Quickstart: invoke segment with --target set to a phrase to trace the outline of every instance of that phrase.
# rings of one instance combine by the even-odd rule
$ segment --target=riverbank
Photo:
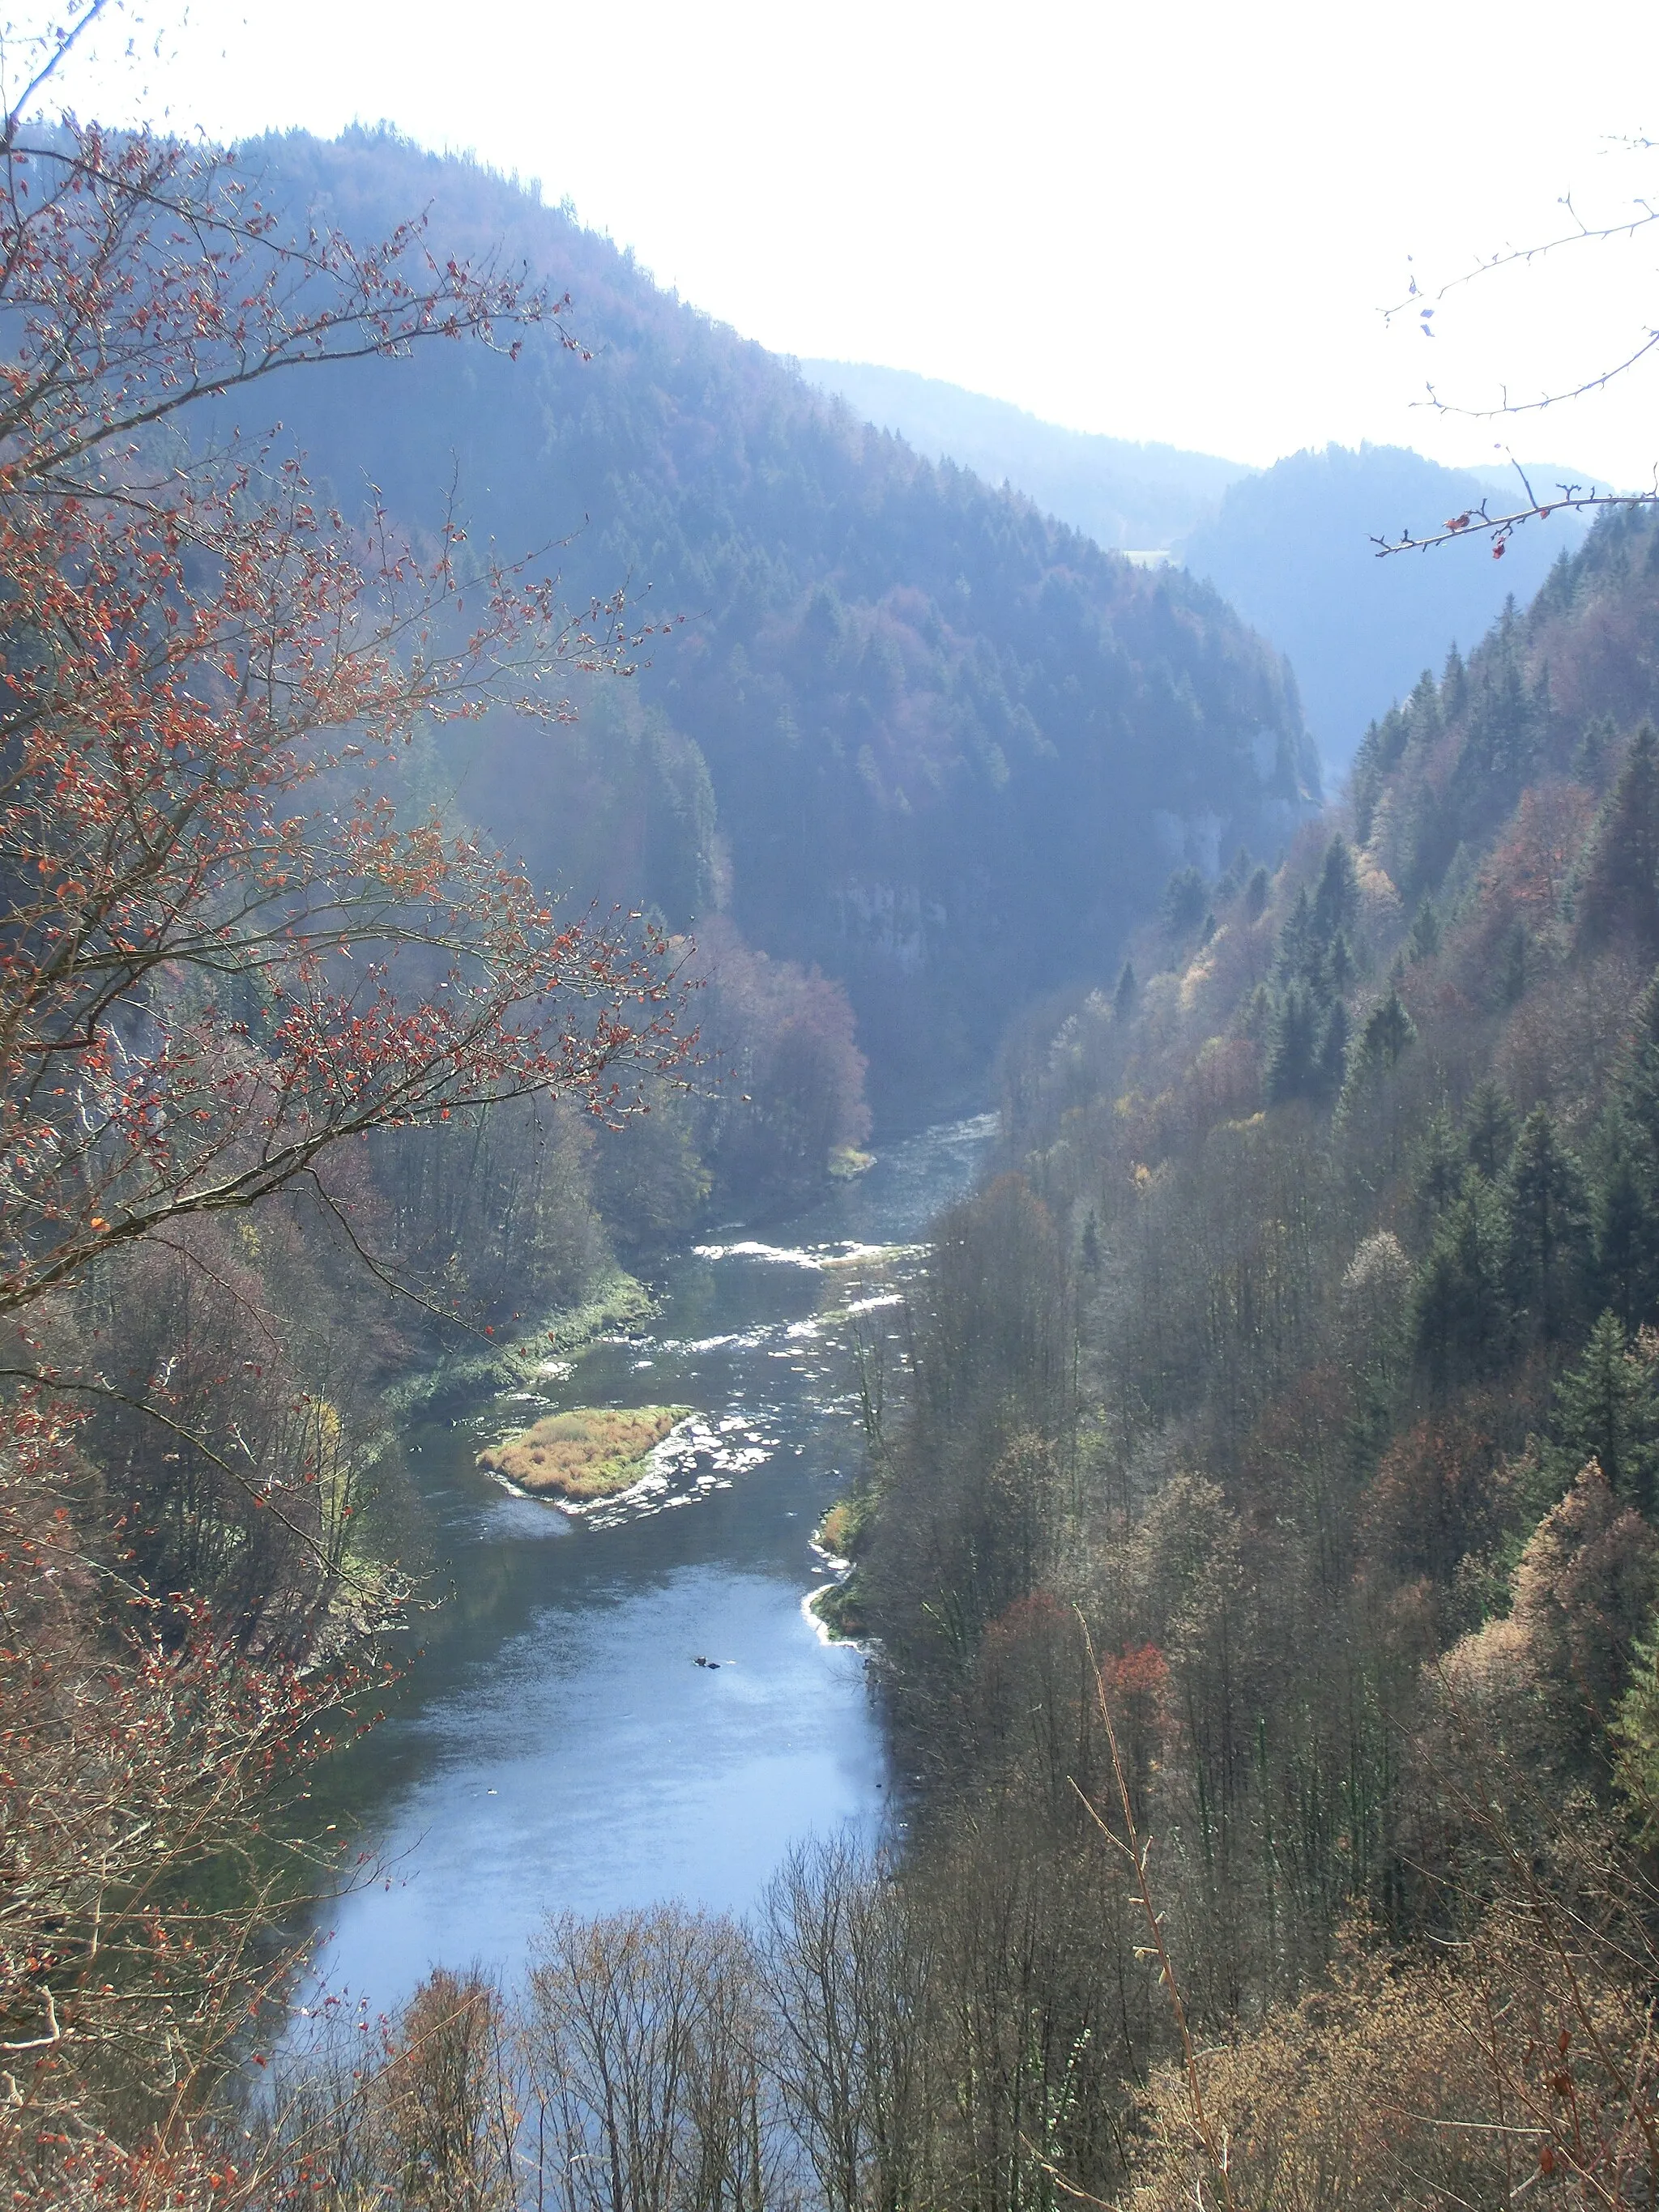
[[[658,1310],[653,1293],[635,1277],[617,1267],[599,1279],[586,1298],[575,1305],[555,1310],[520,1337],[481,1346],[476,1340],[465,1348],[441,1355],[434,1363],[391,1387],[384,1399],[388,1414],[405,1419],[434,1415],[465,1401],[498,1391],[531,1389],[568,1371],[564,1362],[605,1334],[640,1329]]]
[[[868,1630],[857,1588],[855,1558],[860,1531],[867,1517],[868,1496],[855,1491],[836,1500],[824,1513],[811,1540],[811,1549],[835,1579],[809,1593],[804,1602],[805,1614],[822,1641],[865,1648]]]

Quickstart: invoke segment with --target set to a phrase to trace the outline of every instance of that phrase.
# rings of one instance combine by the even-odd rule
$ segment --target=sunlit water
[[[406,1457],[453,1587],[401,1703],[331,1777],[325,1818],[351,1814],[382,1875],[331,1908],[323,1965],[331,1990],[374,2008],[391,2008],[435,1963],[514,1968],[549,1911],[597,1912],[672,1897],[740,1911],[752,1901],[791,1844],[808,1833],[882,1820],[890,1779],[860,1654],[823,1644],[802,1603],[827,1577],[810,1539],[861,1452],[850,1340],[889,1331],[929,1218],[969,1187],[994,1133],[988,1115],[897,1141],[866,1176],[786,1224],[723,1226],[663,1272],[659,1315],[640,1335],[604,1340],[547,1375],[538,1398],[499,1399],[465,1421],[411,1429]],[[700,1419],[659,1449],[656,1474],[636,1496],[579,1519],[503,1488],[473,1464],[480,1444],[558,1406],[692,1405]]]

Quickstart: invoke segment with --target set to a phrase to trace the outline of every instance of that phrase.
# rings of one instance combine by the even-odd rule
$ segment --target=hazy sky
[[[1492,458],[1496,441],[1644,483],[1659,459],[1659,350],[1607,396],[1514,424],[1454,422],[1409,406],[1432,373],[1448,396],[1473,402],[1574,382],[1623,356],[1659,321],[1659,227],[1620,245],[1585,247],[1446,300],[1433,342],[1380,314],[1407,287],[1454,276],[1480,254],[1555,234],[1569,190],[1586,213],[1617,213],[1645,188],[1659,206],[1659,152],[1633,155],[1609,142],[1659,128],[1659,7],[1610,0],[1391,0],[1387,7],[1283,0],[1026,1],[1021,7],[927,0],[637,0],[623,9],[521,0],[469,7],[421,0],[196,0],[187,21],[152,7],[149,21],[180,24],[144,80],[175,121],[222,133],[388,119],[425,144],[466,149],[541,183],[697,305],[779,350],[895,364],[998,395],[1073,427],[1168,441],[1257,462],[1327,439],[1407,442],[1447,459]],[[113,99],[86,72],[70,88],[88,111]]]

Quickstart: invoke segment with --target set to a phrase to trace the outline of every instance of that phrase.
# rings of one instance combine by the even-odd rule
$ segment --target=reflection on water
[[[455,1593],[434,1623],[407,1698],[330,1779],[386,1863],[385,1879],[333,1908],[325,1968],[332,1988],[390,2007],[435,1962],[514,1966],[549,1911],[600,1911],[670,1896],[739,1910],[750,1902],[791,1843],[811,1831],[879,1820],[889,1779],[857,1653],[823,1645],[801,1613],[803,1595],[823,1577],[809,1538],[860,1452],[845,1334],[847,1319],[890,1313],[921,1261],[916,1243],[932,1214],[969,1187],[995,1132],[988,1115],[897,1142],[866,1176],[767,1237],[734,1223],[665,1270],[660,1310],[647,1332],[599,1342],[572,1361],[549,1362],[540,1396],[514,1394],[462,1424],[416,1426],[404,1438],[408,1468],[439,1538]],[[554,1407],[582,1404],[690,1404],[698,1419],[664,1443],[649,1486],[580,1519],[505,1490],[473,1466],[479,1443]]]

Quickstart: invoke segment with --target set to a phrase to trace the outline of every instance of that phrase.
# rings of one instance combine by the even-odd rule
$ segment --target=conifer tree
[[[1440,711],[1444,720],[1449,723],[1463,712],[1468,700],[1468,680],[1466,665],[1455,642],[1450,648],[1443,669],[1439,696]]]
[[[1408,962],[1413,965],[1431,958],[1439,951],[1441,939],[1439,918],[1432,899],[1425,893],[1419,905],[1407,940],[1407,951]]]
[[[1610,1731],[1616,1750],[1613,1780],[1633,1818],[1640,1842],[1650,1850],[1659,1843],[1659,1628],[1658,1625],[1646,1640],[1637,1644],[1630,1686],[1620,1705]]]
[[[1659,1462],[1659,1396],[1651,1363],[1630,1347],[1624,1326],[1615,1313],[1606,1311],[1595,1322],[1581,1359],[1558,1382],[1552,1417],[1548,1468],[1562,1490],[1589,1460],[1595,1457],[1614,1492],[1646,1510],[1652,1503],[1655,1470]]]
[[[1283,987],[1307,981],[1310,973],[1317,975],[1321,945],[1315,931],[1312,904],[1305,885],[1299,890],[1295,901],[1280,929],[1277,956],[1278,979]]]
[[[1338,835],[1328,846],[1312,903],[1312,921],[1316,937],[1322,945],[1329,945],[1340,933],[1352,929],[1358,916],[1358,890],[1357,873],[1352,852],[1346,840]]]
[[[1224,904],[1234,899],[1250,878],[1253,864],[1248,848],[1242,845],[1237,854],[1214,887],[1214,897],[1218,904]]]
[[[1395,1066],[1416,1038],[1416,1027],[1395,988],[1390,988],[1388,997],[1375,1008],[1368,1018],[1363,1033],[1362,1050],[1369,1060],[1379,1065]]]
[[[1531,942],[1524,924],[1517,921],[1505,935],[1496,965],[1494,993],[1498,1005],[1506,1009],[1517,1005],[1526,993],[1532,950]]]
[[[1417,1036],[1416,1027],[1393,987],[1387,996],[1371,1009],[1350,1053],[1340,1110],[1345,1116],[1352,1111],[1362,1094],[1395,1066]]]
[[[1431,743],[1442,734],[1443,726],[1439,690],[1431,672],[1425,668],[1410,696],[1406,710],[1409,721],[1411,736],[1421,747]]]
[[[1575,902],[1577,934],[1581,947],[1594,949],[1618,937],[1630,937],[1650,957],[1659,953],[1659,737],[1650,724],[1644,724],[1637,733],[1599,819]]]
[[[1609,715],[1592,717],[1586,724],[1574,754],[1571,767],[1573,778],[1599,793],[1604,789],[1610,761],[1615,751],[1618,734],[1616,725]]]
[[[1540,608],[1559,612],[1571,605],[1573,587],[1573,566],[1564,547],[1559,551],[1543,585],[1536,596],[1536,603]]]
[[[1486,1178],[1475,1174],[1443,1214],[1418,1280],[1413,1302],[1414,1340],[1419,1360],[1435,1387],[1444,1387],[1491,1370],[1510,1346],[1510,1312],[1505,1282],[1510,1231],[1501,1194]]]
[[[1650,1317],[1659,1306],[1659,975],[1640,995],[1633,1011],[1632,1030],[1621,1061],[1606,1121],[1593,1201],[1598,1295],[1630,1328]]]
[[[1341,999],[1336,998],[1331,1006],[1321,1044],[1314,1085],[1318,1097],[1334,1100],[1341,1090],[1346,1072],[1349,1030],[1346,1012]]]
[[[1510,1103],[1497,1085],[1487,1079],[1474,1091],[1465,1113],[1464,1143],[1468,1163],[1479,1174],[1494,1183],[1503,1176],[1509,1164],[1516,1138],[1516,1116]]]
[[[1659,1213],[1655,1211],[1651,1178],[1640,1173],[1629,1132],[1621,1116],[1613,1115],[1593,1196],[1595,1294],[1606,1307],[1616,1313],[1627,1328],[1634,1328],[1653,1310],[1656,1290],[1659,1285]]]
[[[1510,1290],[1515,1305],[1528,1311],[1547,1341],[1562,1335],[1581,1303],[1589,1254],[1589,1220],[1583,1179],[1577,1164],[1561,1145],[1551,1115],[1540,1105],[1529,1115],[1516,1140],[1507,1174],[1507,1207],[1510,1226]]]
[[[1462,1193],[1468,1172],[1467,1156],[1449,1114],[1443,1108],[1433,1115],[1424,1132],[1415,1182],[1415,1196],[1419,1215],[1431,1227]]]
[[[1509,804],[1531,765],[1540,723],[1539,705],[1528,683],[1516,608],[1511,595],[1475,662],[1470,689],[1468,736],[1455,779],[1464,788],[1465,803],[1477,806],[1501,791]]]
[[[1202,876],[1195,866],[1187,866],[1174,872],[1168,880],[1162,901],[1160,916],[1163,930],[1172,939],[1182,938],[1198,924],[1206,910],[1206,891]]]
[[[1356,838],[1362,846],[1369,844],[1375,825],[1376,808],[1381,797],[1389,764],[1385,757],[1385,740],[1379,724],[1370,723],[1358,748],[1350,775],[1349,795]]]
[[[1632,1016],[1632,1032],[1618,1081],[1616,1104],[1635,1150],[1638,1170],[1650,1180],[1659,1179],[1659,976],[1656,973],[1638,1000]]]
[[[1091,1276],[1098,1274],[1101,1266],[1101,1254],[1097,1215],[1091,1208],[1085,1219],[1079,1245],[1080,1265],[1084,1273]]]
[[[1326,1032],[1312,995],[1300,983],[1293,983],[1285,992],[1279,1009],[1265,1082],[1269,1103],[1276,1104],[1315,1095],[1321,1085],[1321,1049]]]

